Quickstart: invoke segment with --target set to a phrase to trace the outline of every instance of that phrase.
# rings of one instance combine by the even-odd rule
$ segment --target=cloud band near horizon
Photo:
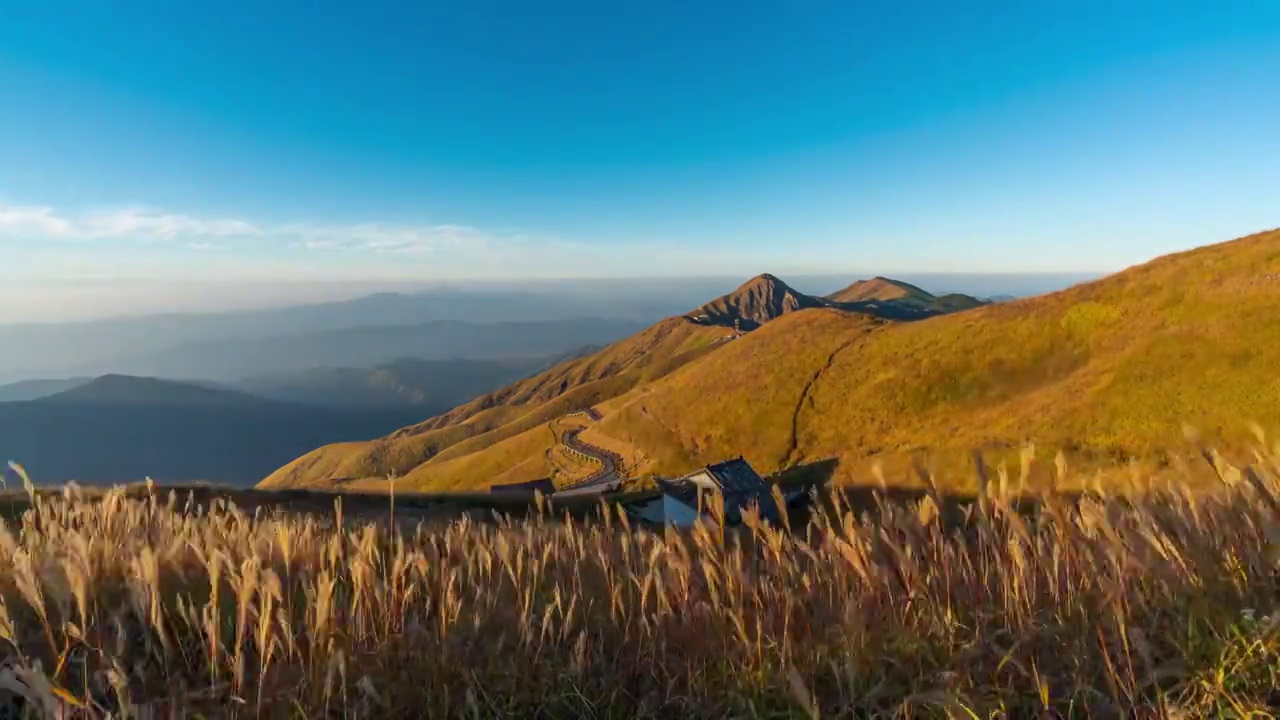
[[[72,212],[46,205],[0,203],[0,250],[11,250],[20,273],[62,276],[83,275],[85,265],[104,275],[126,268],[166,277],[166,268],[207,271],[229,277],[260,274],[266,268],[278,268],[289,276],[343,277],[347,276],[468,278],[579,277],[667,270],[677,275],[722,263],[724,254],[716,248],[693,248],[683,244],[658,241],[641,243],[572,242],[556,236],[522,231],[494,231],[461,224],[400,224],[374,221],[343,224],[306,222],[265,222],[232,217],[207,217],[135,206],[113,209]]]
[[[269,224],[234,218],[208,218],[136,207],[74,214],[39,205],[15,205],[0,203],[0,237],[30,241],[57,240],[116,240],[188,242],[205,248],[232,241],[275,241],[306,250],[366,250],[376,252],[418,252],[469,244],[487,246],[499,241],[524,242],[530,239],[525,233],[495,234],[458,224],[397,225],[375,222],[342,225],[303,223]]]

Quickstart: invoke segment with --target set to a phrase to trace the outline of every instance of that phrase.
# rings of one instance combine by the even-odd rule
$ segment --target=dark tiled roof
[[[731,493],[769,493],[770,489],[768,485],[742,457],[708,466],[704,469],[710,473],[726,494]]]

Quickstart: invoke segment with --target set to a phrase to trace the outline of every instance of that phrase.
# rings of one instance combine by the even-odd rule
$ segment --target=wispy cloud
[[[179,240],[199,238],[251,237],[264,235],[263,229],[243,220],[231,219],[207,219],[181,214],[133,208],[77,214],[62,213],[49,206],[24,206],[0,204],[0,234],[35,239],[114,239]]]
[[[9,234],[24,234],[42,236],[63,237],[68,235],[72,230],[70,221],[57,215],[52,208],[32,206],[12,206],[0,205],[0,233]]]
[[[18,256],[32,270],[47,275],[70,273],[69,267],[90,266],[98,272],[144,272],[161,277],[181,266],[228,277],[267,273],[324,276],[353,273],[375,276],[463,278],[468,277],[567,277],[646,274],[681,274],[725,263],[725,253],[674,241],[631,243],[601,241],[585,243],[519,230],[491,230],[456,224],[269,222],[231,217],[208,217],[144,208],[132,208],[71,212],[49,206],[0,203],[0,244],[16,245],[25,251]],[[187,261],[173,251],[190,254]]]
[[[48,206],[0,204],[0,236],[30,241],[53,240],[113,240],[182,242],[191,249],[208,249],[229,241],[256,241],[315,251],[357,251],[391,254],[451,253],[492,251],[528,242],[531,238],[521,233],[494,233],[455,224],[425,225],[402,225],[374,222],[347,224],[286,223],[280,224],[261,223],[237,218],[211,218],[139,208],[79,213],[67,213]]]
[[[499,245],[507,245],[525,242],[530,238],[522,233],[491,233],[470,227],[455,225],[432,225],[428,226],[394,225],[379,223],[364,223],[352,225],[289,225],[276,228],[272,235],[289,239],[296,246],[315,251],[360,250],[381,253],[416,253],[466,250],[479,251]]]
[[[238,219],[205,219],[180,214],[155,212],[144,210],[131,209],[87,216],[80,226],[88,238],[114,238],[137,237],[151,239],[172,240],[207,237],[252,237],[264,235],[264,231],[253,224]]]

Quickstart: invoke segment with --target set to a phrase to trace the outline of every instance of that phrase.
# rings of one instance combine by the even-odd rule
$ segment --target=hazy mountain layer
[[[285,403],[195,385],[147,378],[107,376],[58,394],[31,401],[0,403],[0,459],[22,462],[38,484],[74,480],[83,483],[134,482],[148,475],[159,481],[208,481],[250,486],[272,469],[316,445],[354,437],[374,437],[404,425],[416,412],[335,410]]]

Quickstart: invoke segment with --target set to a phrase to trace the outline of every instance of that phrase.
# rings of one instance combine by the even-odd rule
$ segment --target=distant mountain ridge
[[[181,344],[95,363],[91,367],[47,365],[39,374],[93,375],[112,374],[177,379],[194,377],[225,383],[259,375],[303,371],[319,367],[369,367],[405,357],[433,360],[456,358],[524,358],[557,355],[587,345],[605,344],[627,336],[645,327],[644,323],[591,317],[579,317],[555,321],[535,322],[476,323],[441,321],[409,326],[358,326],[312,333],[282,334],[263,338],[229,339]]]
[[[32,400],[62,392],[91,381],[92,377],[79,377],[62,379],[35,379],[21,381],[0,386],[0,403]]]
[[[275,401],[236,391],[158,379],[113,375],[100,377],[60,393],[33,400],[0,403],[0,457],[22,463],[38,484],[73,480],[88,484],[138,481],[147,475],[159,481],[207,481],[249,486],[267,472],[312,447],[348,438],[380,436],[413,420],[418,413],[405,410],[346,410]]]
[[[59,392],[31,401],[41,404],[85,405],[89,404],[146,406],[151,405],[186,406],[249,406],[263,402],[263,398],[230,389],[219,389],[200,384],[185,383],[155,378],[108,374]]]
[[[287,336],[321,335],[360,327],[413,328],[438,323],[487,326],[497,323],[554,323],[590,316],[598,322],[614,322],[625,331],[620,334],[587,336],[572,345],[610,343],[684,307],[680,293],[689,291],[682,286],[673,293],[657,289],[579,292],[572,289],[525,290],[494,288],[437,288],[406,293],[382,292],[346,300],[261,309],[206,313],[171,313],[60,323],[0,324],[0,346],[7,350],[0,358],[0,383],[43,377],[74,376],[95,377],[109,372],[175,378],[203,376],[202,367],[175,364],[185,358],[176,348],[210,347],[225,342],[237,345]],[[430,354],[435,359],[482,355],[467,347],[440,347]],[[549,348],[516,348],[512,355],[536,356],[567,350],[571,346]],[[388,362],[400,356],[422,355],[406,347],[368,363]],[[243,368],[241,375],[296,369],[296,367]],[[335,357],[319,359],[315,364],[332,366],[356,364]],[[218,379],[236,379],[234,371]]]
[[[252,310],[170,313],[57,323],[0,323],[0,383],[55,377],[92,377],[112,373],[180,379],[206,376],[207,365],[196,361],[183,365],[201,350],[225,342],[237,347],[286,336],[322,334],[357,327],[413,327],[441,321],[487,325],[495,322],[540,323],[590,315],[606,321],[615,320],[626,333],[586,340],[586,344],[604,345],[666,317],[678,315],[739,285],[733,278],[710,276],[701,278],[570,281],[537,284],[527,288],[479,285],[369,294],[355,299]],[[984,296],[1006,293],[1020,297],[1056,289],[1094,276],[924,274],[906,278],[922,287],[948,287]],[[319,357],[310,366],[369,366],[409,355],[439,359],[487,355],[464,347],[448,347],[440,343],[427,355],[402,346],[369,361],[338,357]],[[257,374],[305,369],[293,364],[270,366],[266,363],[240,362],[240,366],[214,378],[226,382]],[[827,289],[844,281],[837,275],[821,275],[804,278],[805,292]],[[560,349],[518,348],[507,356],[552,354]]]
[[[367,368],[341,367],[314,368],[290,373],[277,373],[247,378],[233,385],[263,397],[324,406],[349,407],[379,407],[416,406],[432,412],[439,412],[547,368],[565,356],[560,354],[551,357],[496,359],[465,359],[429,360],[405,358]]]

